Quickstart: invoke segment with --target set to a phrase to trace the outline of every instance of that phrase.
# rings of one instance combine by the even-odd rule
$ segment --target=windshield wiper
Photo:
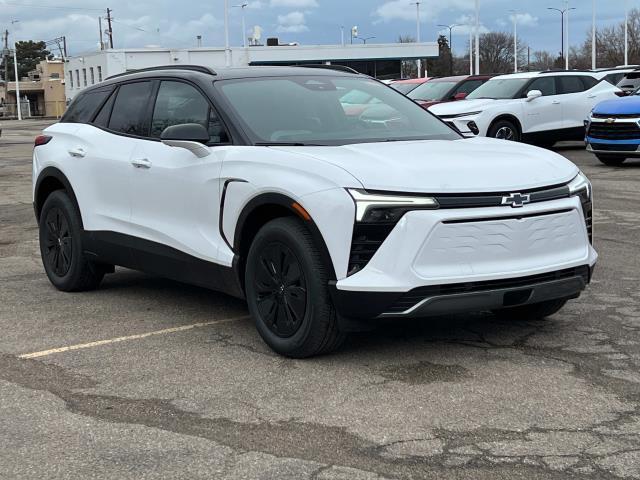
[[[253,145],[258,146],[323,146],[325,145],[307,143],[297,142],[258,142]]]

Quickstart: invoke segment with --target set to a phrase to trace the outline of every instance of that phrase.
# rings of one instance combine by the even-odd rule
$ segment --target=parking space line
[[[38,358],[54,354],[90,348],[117,343],[133,340],[143,339],[148,337],[180,332],[219,324],[228,323],[249,318],[248,316],[237,317],[211,321],[170,328],[139,334],[119,337],[86,343],[67,346],[36,352],[19,355],[18,358],[25,359],[29,359]]]

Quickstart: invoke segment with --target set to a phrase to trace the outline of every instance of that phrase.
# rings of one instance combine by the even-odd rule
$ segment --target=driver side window
[[[555,77],[545,77],[543,78],[539,78],[533,81],[528,88],[524,96],[526,97],[527,93],[533,90],[537,90],[541,91],[543,96],[557,95]]]
[[[174,81],[162,81],[157,96],[151,126],[151,137],[158,139],[167,127],[181,124],[192,123],[200,124],[208,130],[211,143],[223,143],[228,142],[229,138],[219,118],[206,99],[195,87],[186,83]]]

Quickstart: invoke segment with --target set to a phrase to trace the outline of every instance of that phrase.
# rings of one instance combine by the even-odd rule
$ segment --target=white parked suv
[[[520,318],[549,316],[581,293],[590,280],[597,256],[591,244],[591,185],[574,164],[553,153],[529,146],[486,139],[467,139],[396,91],[369,77],[343,71],[295,67],[224,69],[214,72],[202,66],[144,70],[112,78],[79,94],[61,121],[36,139],[33,161],[33,191],[44,270],[55,287],[66,292],[97,288],[104,275],[122,266],[214,289],[246,299],[259,333],[274,351],[293,357],[304,357],[334,350],[351,330],[364,328],[380,317],[415,317],[485,310]],[[343,101],[360,92],[377,100],[357,111]]]
[[[523,141],[547,147],[563,140],[583,140],[585,133],[584,123],[593,107],[601,101],[616,98],[622,94],[621,90],[603,79],[603,75],[590,72],[568,71],[550,71],[544,72],[523,73],[499,76],[488,81],[473,92],[463,101],[435,105],[429,108],[433,113],[456,128],[465,136],[482,136],[517,141]]]

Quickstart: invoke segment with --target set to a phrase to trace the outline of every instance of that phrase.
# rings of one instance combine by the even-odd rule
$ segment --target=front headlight
[[[407,196],[388,194],[370,193],[363,190],[349,189],[348,191],[356,205],[356,221],[364,223],[396,223],[406,212],[414,210],[431,209],[435,209],[440,208],[437,200],[431,197]]]
[[[477,111],[473,112],[468,112],[459,114],[445,115],[441,115],[440,118],[445,119],[451,119],[460,118],[479,115],[483,112],[481,111]]]
[[[591,183],[585,175],[581,171],[568,185],[569,191],[571,196],[579,196],[586,201],[590,201],[592,197],[592,187]]]

